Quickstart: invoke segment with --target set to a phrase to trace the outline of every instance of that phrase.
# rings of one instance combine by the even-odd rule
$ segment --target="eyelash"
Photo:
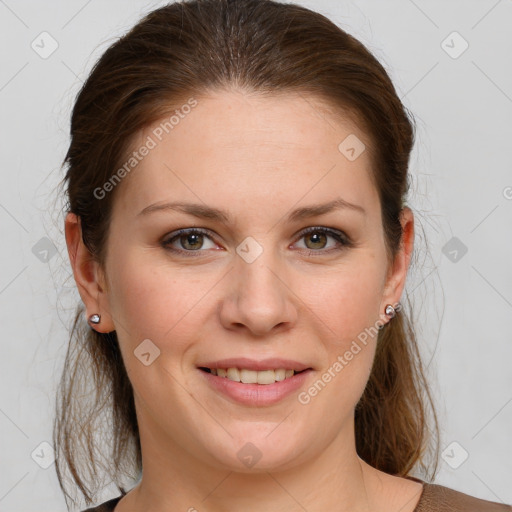
[[[338,242],[338,246],[327,250],[321,249],[316,250],[306,249],[301,250],[309,256],[315,256],[329,254],[335,251],[341,251],[354,246],[354,244],[348,236],[343,233],[343,232],[322,227],[310,227],[302,231],[296,241],[298,241],[310,233],[322,233],[332,237]],[[188,257],[195,257],[200,256],[200,253],[205,252],[200,249],[196,250],[191,250],[177,249],[171,246],[173,241],[184,235],[197,234],[205,235],[211,239],[211,235],[209,231],[201,228],[188,228],[179,230],[173,234],[173,236],[162,242],[163,247],[167,250],[174,253],[186,255]]]

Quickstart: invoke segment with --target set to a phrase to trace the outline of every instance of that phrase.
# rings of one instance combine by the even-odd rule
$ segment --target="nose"
[[[277,260],[264,251],[255,261],[249,263],[238,257],[235,261],[235,267],[230,273],[229,291],[223,300],[220,310],[220,321],[227,330],[248,330],[253,336],[263,336],[273,332],[290,329],[296,322],[298,317],[297,304],[297,299],[285,277],[284,267],[277,265]]]

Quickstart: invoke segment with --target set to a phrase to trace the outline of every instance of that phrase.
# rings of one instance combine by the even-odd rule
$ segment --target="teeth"
[[[236,368],[228,368],[227,371],[227,378],[233,381],[240,382],[240,373],[238,369]]]
[[[272,384],[276,382],[284,380],[291,377],[295,374],[294,370],[281,369],[271,370],[257,371],[245,369],[232,368],[224,369],[219,368],[217,369],[210,369],[211,373],[220,377],[225,377],[233,381],[251,384]]]

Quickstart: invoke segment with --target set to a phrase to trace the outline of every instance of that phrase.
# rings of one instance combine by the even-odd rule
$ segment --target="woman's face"
[[[107,248],[106,280],[99,297],[103,331],[116,329],[128,374],[133,386],[143,449],[152,445],[163,454],[180,452],[206,464],[243,472],[251,467],[282,469],[314,457],[336,441],[353,450],[353,413],[367,382],[376,350],[376,327],[389,320],[383,315],[386,304],[399,301],[410,255],[401,252],[394,267],[388,268],[378,194],[370,178],[370,161],[365,134],[347,120],[332,118],[314,98],[290,94],[263,98],[234,92],[220,92],[197,99],[197,105],[166,133],[156,123],[142,132],[132,146],[135,152],[151,138],[155,144],[117,187]],[[281,358],[289,362],[263,361],[263,369],[311,369],[299,375],[273,384],[240,383],[200,370],[202,366],[252,368],[262,360]],[[275,372],[242,372],[244,380],[276,378]],[[200,233],[177,234],[178,230],[200,228]],[[412,232],[412,214],[407,211],[407,231]],[[168,203],[181,203],[181,208],[161,207]],[[89,304],[88,313],[99,311],[96,304]],[[309,211],[330,203],[336,207]],[[239,358],[251,361],[228,362],[218,361]],[[342,201],[355,206],[340,207]]]

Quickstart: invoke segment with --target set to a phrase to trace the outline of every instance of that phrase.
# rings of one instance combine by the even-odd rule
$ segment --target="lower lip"
[[[239,382],[232,381],[226,377],[220,377],[199,369],[198,370],[213,388],[239,403],[258,407],[271,405],[276,403],[298,390],[305,382],[312,370],[308,369],[289,378],[270,384],[246,384]]]

